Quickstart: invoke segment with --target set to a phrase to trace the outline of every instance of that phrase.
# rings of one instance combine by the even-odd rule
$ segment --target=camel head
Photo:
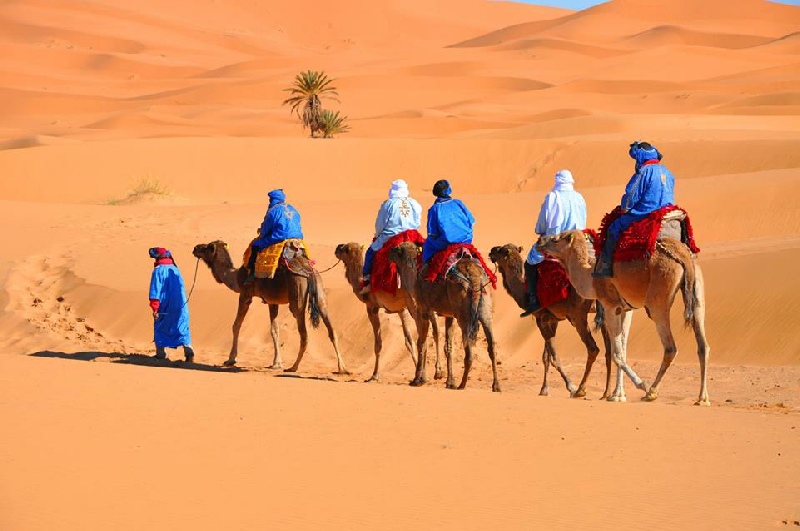
[[[194,256],[203,260],[209,266],[220,261],[223,266],[229,268],[233,268],[233,263],[231,259],[227,244],[222,241],[218,240],[207,244],[199,244],[195,246],[192,252]]]
[[[414,290],[416,285],[416,280],[418,268],[418,257],[422,250],[413,242],[405,242],[389,250],[388,257],[389,261],[395,263],[399,274],[401,278],[401,283],[405,285],[408,290]]]
[[[542,236],[536,245],[536,249],[540,252],[564,262],[567,257],[569,252],[574,248],[576,244],[583,244],[585,239],[581,231],[571,230],[554,235]]]
[[[499,269],[504,275],[508,272],[522,275],[522,265],[523,259],[521,254],[524,248],[509,243],[502,246],[495,246],[490,250],[489,257],[492,263],[496,264]]]
[[[335,257],[347,265],[354,264],[359,265],[363,265],[363,255],[364,247],[360,244],[356,242],[350,242],[348,243],[343,243],[338,245],[335,250]]]

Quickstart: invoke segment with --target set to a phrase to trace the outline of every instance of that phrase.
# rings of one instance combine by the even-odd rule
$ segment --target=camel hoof
[[[440,380],[444,378],[445,376],[444,372],[442,371],[436,371],[434,375],[434,379],[436,380]]]
[[[699,406],[704,406],[708,407],[711,406],[711,403],[709,399],[700,399],[695,402],[694,405]]]
[[[446,388],[449,389],[453,390],[457,389],[456,385],[452,382],[450,382],[446,384]]]
[[[501,392],[500,384],[496,382],[494,384],[493,382],[492,391],[495,392]]]
[[[345,369],[334,372],[334,374],[339,375],[350,375],[352,374],[349,370]]]
[[[549,390],[546,388],[542,388],[539,393],[539,396],[549,396]]]
[[[461,383],[457,388],[457,390],[464,390],[466,387],[466,383]]]
[[[579,389],[570,394],[571,398],[583,398],[587,395],[585,389]]]
[[[268,365],[267,369],[272,370],[278,370],[283,368],[283,365],[281,364],[273,364],[269,366]]]
[[[235,366],[236,361],[234,360],[229,360],[231,359],[227,360],[222,364],[226,367],[231,367]]]
[[[380,382],[380,380],[378,376],[376,375],[374,375],[372,376],[363,382],[365,383]]]
[[[656,390],[651,390],[643,397],[642,398],[643,401],[651,402],[655,401],[658,397],[658,391]]]
[[[423,379],[416,378],[410,382],[409,385],[413,387],[420,387],[426,384],[426,381]]]
[[[298,368],[299,367],[293,366],[283,370],[285,371],[283,372],[297,372]]]
[[[626,402],[626,397],[624,396],[613,396],[613,395],[609,397],[608,396],[607,401],[612,402]]]

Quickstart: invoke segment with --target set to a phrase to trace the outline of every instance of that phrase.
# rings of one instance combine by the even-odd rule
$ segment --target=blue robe
[[[174,264],[156,266],[153,270],[151,278],[149,299],[159,299],[158,319],[154,320],[154,340],[157,347],[174,348],[184,345],[191,345],[191,340],[189,328],[189,313],[183,280],[179,270]]]
[[[630,227],[633,223],[642,219],[651,213],[665,206],[674,204],[674,193],[675,179],[671,172],[661,163],[655,164],[642,164],[634,175],[630,179],[620,203],[625,213],[612,223],[608,229],[608,234],[613,242],[617,241],[622,233]]]
[[[259,232],[259,237],[254,241],[253,246],[257,251],[291,238],[303,239],[303,235],[301,227],[301,221],[299,212],[292,206],[282,201],[271,201]]]
[[[427,229],[427,237],[423,246],[423,261],[428,262],[436,252],[446,249],[450,244],[463,243],[472,243],[473,233],[472,227],[475,222],[475,218],[467,208],[460,200],[447,197],[439,197],[428,210]]]

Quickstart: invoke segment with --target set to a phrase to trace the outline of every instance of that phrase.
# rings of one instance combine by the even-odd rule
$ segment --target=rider
[[[551,191],[546,195],[541,207],[534,231],[540,236],[553,235],[569,230],[583,230],[586,226],[586,204],[582,195],[574,189],[574,178],[569,170],[564,169],[555,173],[555,184]],[[525,310],[519,317],[525,317],[541,309],[537,294],[538,272],[536,265],[544,261],[545,257],[538,252],[535,243],[531,248],[524,266],[527,289],[527,297]]]
[[[265,248],[288,239],[303,239],[300,214],[294,207],[286,202],[286,196],[282,189],[269,191],[268,196],[270,200],[267,211],[259,231],[259,237],[253,241],[248,266],[248,276],[247,281],[253,281],[255,277],[255,264],[258,253]]]
[[[620,204],[623,213],[607,229],[604,247],[593,274],[595,278],[613,278],[613,254],[620,235],[635,222],[641,220],[654,211],[674,203],[674,190],[675,180],[673,175],[661,162],[662,156],[658,150],[649,143],[636,141],[630,145],[629,154],[635,161],[635,172],[628,183]]]
[[[474,217],[461,200],[451,198],[452,190],[450,184],[447,180],[442,179],[435,183],[432,192],[437,198],[428,211],[427,224],[427,237],[423,246],[423,261],[428,262],[436,253],[445,249],[451,244],[462,243],[472,243]]]
[[[366,252],[363,267],[363,285],[362,294],[368,293],[370,289],[370,279],[374,256],[390,238],[407,230],[415,230],[419,228],[421,221],[421,215],[422,207],[417,201],[410,197],[407,182],[401,179],[392,181],[388,196],[390,198],[383,202],[379,210],[375,224],[375,235],[374,240]]]
[[[194,352],[192,348],[189,326],[189,314],[183,280],[180,272],[175,263],[169,250],[159,247],[149,248],[149,256],[154,259],[154,268],[152,272],[149,293],[150,305],[154,321],[154,340],[156,347],[156,359],[167,360],[165,348],[176,348],[183,346],[186,361],[190,363],[194,361]]]

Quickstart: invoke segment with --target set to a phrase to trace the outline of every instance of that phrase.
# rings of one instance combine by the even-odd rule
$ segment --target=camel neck
[[[219,259],[209,265],[213,276],[217,282],[225,285],[234,292],[239,293],[240,289],[237,277],[238,269],[222,264]]]
[[[518,270],[511,270],[514,268],[500,268],[500,272],[502,276],[502,282],[504,287],[510,296],[513,298],[520,308],[526,308],[525,300],[527,291],[525,280],[520,267]]]

